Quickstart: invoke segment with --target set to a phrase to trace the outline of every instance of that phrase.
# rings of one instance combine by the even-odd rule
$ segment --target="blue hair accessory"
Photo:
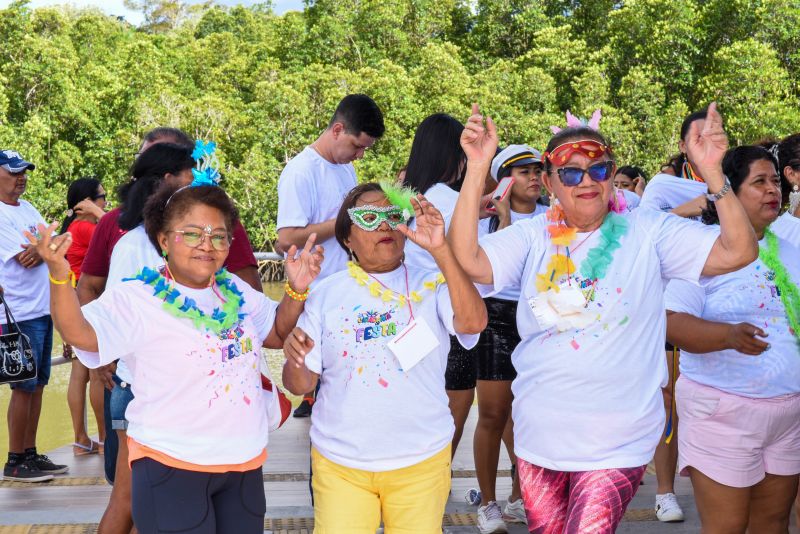
[[[215,153],[217,144],[212,141],[205,142],[201,140],[196,140],[192,156],[196,163],[196,167],[192,169],[193,179],[189,187],[200,186],[218,186],[221,178],[218,168],[220,164]]]

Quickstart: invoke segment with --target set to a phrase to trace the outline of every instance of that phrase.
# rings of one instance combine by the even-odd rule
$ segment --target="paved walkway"
[[[111,489],[103,480],[102,457],[94,456],[74,458],[68,445],[49,453],[54,462],[70,464],[70,473],[46,484],[28,484],[0,482],[0,534],[70,533],[93,533],[106,505]],[[276,534],[309,533],[313,530],[313,512],[308,491],[308,466],[309,460],[308,419],[290,419],[286,425],[270,437],[269,458],[264,467],[265,488],[267,495],[267,511],[264,531]],[[677,495],[687,517],[685,522],[678,524],[662,524],[657,521],[652,510],[655,490],[655,475],[649,471],[618,532],[623,533],[683,534],[700,532],[699,523],[689,482],[679,477],[677,481]],[[477,487],[472,456],[471,440],[478,412],[473,410],[464,433],[464,439],[453,462],[454,472],[451,497],[448,503],[444,520],[444,532],[449,534],[478,532],[474,525],[476,508],[467,504],[464,497],[469,488]],[[510,493],[509,460],[502,450],[498,495],[502,499]],[[521,525],[511,525],[510,534],[523,534],[527,530]]]

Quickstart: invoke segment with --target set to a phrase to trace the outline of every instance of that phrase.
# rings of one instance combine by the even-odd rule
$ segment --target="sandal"
[[[90,440],[90,445],[85,445],[76,442],[72,444],[73,448],[73,454],[75,457],[88,455],[97,454],[101,451],[99,449],[100,445],[92,440]],[[80,451],[76,452],[74,448],[83,449]]]

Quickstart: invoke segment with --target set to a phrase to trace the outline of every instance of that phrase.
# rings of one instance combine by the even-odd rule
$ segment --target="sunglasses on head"
[[[590,178],[597,182],[603,182],[612,177],[612,173],[614,161],[608,161],[596,163],[585,169],[577,167],[564,167],[557,170],[559,178],[563,185],[570,187],[576,186],[582,182],[584,174],[589,174]]]

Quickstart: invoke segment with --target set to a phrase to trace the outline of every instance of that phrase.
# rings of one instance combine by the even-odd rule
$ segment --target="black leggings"
[[[266,508],[262,471],[258,469],[245,472],[208,473],[183,470],[167,466],[147,457],[134,461],[132,465],[132,514],[135,526],[141,534],[153,534],[165,532],[176,532],[198,534],[223,534],[228,533],[263,534]]]

